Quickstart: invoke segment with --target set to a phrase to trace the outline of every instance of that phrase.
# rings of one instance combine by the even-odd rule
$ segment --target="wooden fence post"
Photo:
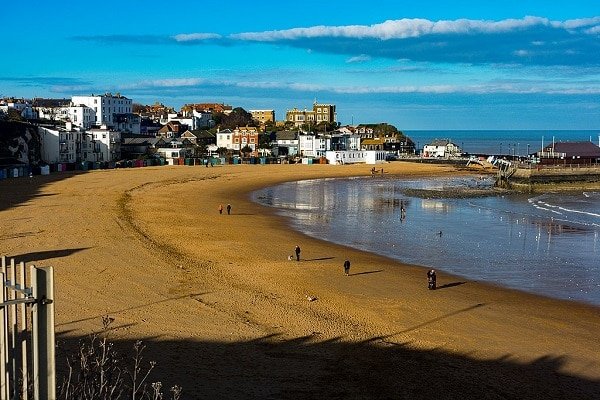
[[[31,283],[33,291],[33,297],[37,300],[33,307],[32,320],[33,342],[33,364],[34,400],[56,400],[55,363],[55,343],[54,320],[54,292],[53,271],[53,267],[44,267],[38,268],[32,265],[30,268],[31,274]]]
[[[28,364],[27,341],[28,337],[27,326],[27,306],[25,302],[18,303],[18,315],[19,321],[17,322],[18,330],[17,341],[20,342],[21,359],[20,363],[22,380],[21,387],[21,399],[28,399]],[[20,262],[18,270],[18,280],[16,278],[16,283],[18,282],[18,286],[22,291],[16,297],[23,300],[27,298],[29,292],[26,286],[25,262]]]

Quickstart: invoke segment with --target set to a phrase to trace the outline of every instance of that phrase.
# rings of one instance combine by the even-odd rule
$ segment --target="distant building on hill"
[[[249,110],[250,114],[251,114],[253,119],[258,122],[264,127],[265,124],[270,122],[273,123],[275,122],[275,111],[273,110]]]
[[[286,111],[286,121],[293,122],[295,126],[300,126],[304,124],[311,124],[315,125],[322,122],[335,123],[337,120],[336,106],[332,104],[321,104],[314,102],[312,110],[300,110],[296,108]]]

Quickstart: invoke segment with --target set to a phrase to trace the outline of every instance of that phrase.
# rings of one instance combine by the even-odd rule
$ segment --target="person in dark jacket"
[[[344,270],[345,276],[349,276],[350,264],[350,262],[347,258],[344,262],[343,266]]]
[[[431,290],[435,290],[436,288],[436,271],[433,269],[432,269],[427,272],[428,284],[428,288]]]
[[[301,250],[299,245],[296,245],[295,250],[296,258],[298,262],[300,259],[300,254]]]

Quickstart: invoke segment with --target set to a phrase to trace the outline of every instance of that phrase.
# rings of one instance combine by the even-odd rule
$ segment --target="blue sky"
[[[81,94],[118,92],[140,103],[162,102],[177,108],[188,102],[222,102],[247,109],[275,109],[277,119],[283,119],[286,108],[311,108],[313,101],[336,104],[341,124],[387,122],[401,129],[600,129],[600,4],[598,0],[561,2],[544,0],[474,1],[377,1],[373,3],[341,1],[232,1],[223,3],[207,2],[169,3],[153,1],[43,2],[30,7],[11,1],[3,6],[0,21],[6,36],[0,73],[0,96],[33,97],[68,97]]]

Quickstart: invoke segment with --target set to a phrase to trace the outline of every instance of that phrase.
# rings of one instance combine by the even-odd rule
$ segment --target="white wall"
[[[38,127],[38,132],[40,136],[41,144],[41,159],[45,162],[51,164],[59,162],[59,131],[43,127]]]
[[[373,164],[384,163],[386,152],[384,151],[368,150],[362,150],[356,151],[350,150],[352,151],[327,151],[325,156],[330,164],[354,164],[358,163]]]

